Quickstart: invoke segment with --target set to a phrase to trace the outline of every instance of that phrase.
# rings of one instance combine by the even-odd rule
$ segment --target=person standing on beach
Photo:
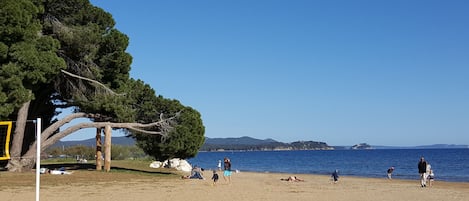
[[[429,162],[427,160],[426,163],[427,164],[426,169],[425,177],[428,181],[428,175],[429,175],[432,168]]]
[[[231,162],[229,158],[225,157],[224,160],[224,180],[229,182],[228,183],[232,182],[231,181]]]
[[[332,178],[334,183],[337,183],[338,181],[339,175],[338,174],[338,170],[337,169],[332,173],[331,178]]]
[[[420,176],[421,187],[426,187],[426,177],[427,167],[427,163],[424,158],[425,157],[421,157],[421,158],[418,164],[418,169]]]
[[[390,179],[391,181],[392,177],[392,174],[394,170],[394,167],[393,166],[391,167],[387,170],[387,175],[388,179]]]
[[[217,165],[218,171],[221,171],[221,166],[222,168],[221,161],[222,160],[219,160]]]

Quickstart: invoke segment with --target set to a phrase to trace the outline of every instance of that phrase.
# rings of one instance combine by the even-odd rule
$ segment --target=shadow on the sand
[[[62,168],[66,170],[96,170],[96,165],[92,163],[62,163],[58,164],[45,164],[40,166],[51,170],[56,169],[60,169]],[[175,174],[170,172],[150,171],[138,169],[136,169],[117,167],[111,167],[111,170],[115,170],[126,171],[136,172],[152,174],[168,175]]]

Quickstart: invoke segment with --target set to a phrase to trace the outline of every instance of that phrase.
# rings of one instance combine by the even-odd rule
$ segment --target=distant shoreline
[[[244,149],[234,150],[208,150],[198,151],[201,152],[242,152],[261,151],[351,151],[370,150],[407,150],[411,149],[416,150],[425,150],[432,149],[430,150],[447,149],[469,149],[469,147],[465,148],[417,148],[408,148],[397,147],[393,148],[380,148],[360,149],[300,149],[282,149],[268,150],[270,149],[262,150],[253,150],[249,149],[243,150]]]
[[[264,174],[270,174],[291,175],[299,175],[303,176],[307,175],[320,176],[325,176],[330,177],[330,174],[310,173],[293,173],[285,172],[265,171],[260,172],[252,171],[240,171],[237,173],[243,173]],[[385,180],[390,181],[386,178],[386,174],[381,177],[372,177],[353,175],[339,175],[343,178],[347,178],[364,179],[368,179]],[[394,181],[398,181],[407,182],[409,181],[414,182],[414,181],[418,183],[419,182],[418,175],[417,173],[416,175],[416,179],[397,178],[395,177],[391,180]],[[468,184],[469,186],[469,181],[453,181],[437,180],[438,183],[459,183]]]
[[[226,151],[227,147],[225,146],[251,146],[250,148],[257,146],[261,148],[267,148],[261,146],[271,143],[281,143],[283,148],[290,147],[294,147],[289,143],[279,142],[271,139],[263,140],[258,139],[245,136],[246,137],[230,138],[208,138],[207,136],[204,145],[201,149],[207,152],[205,146],[217,146],[212,149],[224,148]],[[368,145],[373,149],[454,149],[469,149],[469,145],[459,144],[435,144],[431,145],[403,146],[394,146],[372,145]],[[95,146],[96,142],[96,138],[88,138],[90,139],[78,140],[74,140],[60,141],[53,145],[53,147],[61,146],[59,147],[66,147],[78,145],[91,146]],[[315,143],[318,145],[327,145],[327,147],[322,147],[316,147],[310,150],[322,150],[331,147],[335,150],[348,150],[355,145],[328,145],[324,142],[306,141],[298,141],[295,143]],[[115,137],[112,137],[112,143],[115,145],[135,145],[135,140],[131,138],[124,136],[119,136]],[[356,145],[367,144],[368,143],[361,143]]]

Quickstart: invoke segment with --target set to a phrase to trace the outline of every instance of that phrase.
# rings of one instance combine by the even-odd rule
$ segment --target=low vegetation
[[[93,160],[95,159],[96,147],[87,146],[81,145],[75,145],[77,146],[63,147],[56,147],[46,150],[47,157],[44,156],[44,158],[53,158],[60,162],[63,161],[72,161],[77,159],[77,157],[80,159]],[[136,146],[112,145],[111,154],[111,160],[137,160],[135,159],[144,160],[150,160],[151,157],[144,153],[142,149]]]

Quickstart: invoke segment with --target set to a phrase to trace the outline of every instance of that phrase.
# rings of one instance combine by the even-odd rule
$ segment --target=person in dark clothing
[[[390,167],[387,171],[387,175],[388,179],[392,180],[390,179],[392,179],[392,174],[394,170],[394,167]]]
[[[331,178],[332,178],[334,183],[337,183],[338,181],[339,175],[338,174],[338,170],[336,170],[332,173]]]
[[[231,162],[229,158],[224,158],[224,176],[223,174],[225,181],[231,182]]]
[[[421,187],[426,187],[426,175],[427,167],[427,163],[424,158],[425,157],[421,157],[421,158],[418,164],[418,169],[420,176]]]
[[[213,177],[212,175],[213,185],[215,185],[216,184],[219,178],[219,176],[216,170],[213,170]]]

